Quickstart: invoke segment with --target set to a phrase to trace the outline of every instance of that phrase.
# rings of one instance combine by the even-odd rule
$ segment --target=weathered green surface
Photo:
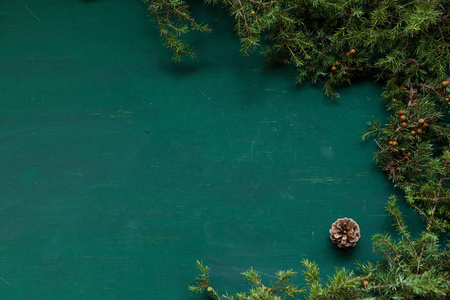
[[[318,262],[324,274],[330,274],[335,265],[352,268],[353,261],[375,259],[370,238],[374,233],[389,230],[391,222],[384,212],[384,203],[395,190],[373,163],[374,142],[360,143],[360,135],[367,121],[385,118],[384,107],[379,98],[381,88],[374,84],[363,83],[341,91],[342,99],[332,103],[322,96],[320,87],[294,86],[292,79],[295,73],[282,68],[269,66],[257,55],[248,58],[238,55],[239,45],[232,33],[229,19],[217,9],[203,10],[203,16],[209,15],[215,34],[210,36],[194,35],[191,40],[199,50],[198,60],[177,64],[170,62],[170,53],[162,47],[154,24],[149,22],[145,8],[138,0],[84,1],[33,0],[0,0],[0,125],[0,177],[0,299],[199,299],[187,292],[187,284],[194,284],[196,258],[213,267],[212,279],[220,289],[231,292],[246,288],[246,283],[239,273],[251,266],[263,273],[266,281],[278,269],[300,268],[299,261],[304,257]],[[330,243],[328,233],[331,223],[343,216],[354,218],[361,226],[362,238],[355,249],[343,252]],[[413,230],[418,230],[417,218],[411,218]]]

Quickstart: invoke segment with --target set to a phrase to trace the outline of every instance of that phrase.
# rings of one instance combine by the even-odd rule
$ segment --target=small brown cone
[[[355,246],[357,241],[361,238],[359,225],[351,218],[340,218],[332,224],[332,228],[329,230],[330,234],[330,238],[334,244],[335,244],[340,248],[350,248]]]

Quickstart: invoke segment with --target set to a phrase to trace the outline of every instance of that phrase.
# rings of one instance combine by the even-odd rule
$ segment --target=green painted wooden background
[[[335,266],[351,267],[356,260],[373,260],[371,235],[390,230],[391,221],[384,213],[384,203],[395,190],[373,163],[374,143],[359,141],[367,122],[376,119],[383,121],[386,116],[380,96],[382,86],[362,82],[340,91],[343,97],[334,103],[324,98],[320,87],[294,85],[292,69],[267,65],[258,54],[246,58],[238,54],[239,44],[232,31],[232,22],[221,9],[195,5],[196,16],[212,24],[214,35],[193,34],[189,39],[199,51],[198,58],[177,64],[170,61],[170,53],[163,47],[155,24],[149,21],[145,7],[139,0],[13,0],[0,0],[0,190],[0,299],[202,299],[187,292],[187,285],[194,283],[196,259],[201,259],[213,269],[212,278],[219,290],[233,292],[246,289],[247,285],[240,273],[251,266],[262,272],[264,280],[270,281],[275,271],[293,268],[300,272],[300,259],[305,258],[317,261],[324,275],[330,274]],[[361,225],[362,237],[357,247],[349,251],[341,251],[330,243],[328,230],[337,217],[353,217]],[[410,217],[414,231],[420,229],[417,217]]]

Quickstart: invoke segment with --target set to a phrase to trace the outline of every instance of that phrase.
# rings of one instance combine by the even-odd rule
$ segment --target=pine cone
[[[335,244],[340,248],[347,248],[354,247],[361,236],[360,234],[360,230],[359,226],[353,219],[349,218],[340,218],[332,224],[332,228],[329,230],[330,234],[330,238],[334,244]]]

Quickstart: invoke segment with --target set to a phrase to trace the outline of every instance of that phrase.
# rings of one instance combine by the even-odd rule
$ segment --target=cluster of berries
[[[412,140],[411,135],[413,138],[416,136],[425,134],[429,128],[429,123],[426,122],[425,119],[421,118],[418,119],[417,122],[412,121],[408,121],[408,118],[403,110],[398,110],[398,116],[399,124],[401,128],[408,130],[411,136],[405,138],[406,142],[411,142]],[[395,140],[388,141],[387,151],[391,152],[399,148],[399,141]],[[403,158],[406,159],[412,156],[412,153],[405,150],[404,154],[402,154]],[[433,121],[433,116],[430,116],[428,122]],[[398,155],[398,149],[394,152]]]
[[[340,66],[341,66],[340,62],[336,62],[331,68],[332,73],[337,73]],[[345,56],[351,56],[357,53],[355,49],[351,49],[350,51],[346,52]],[[345,71],[343,71],[342,74],[344,76],[346,76],[348,73]]]
[[[413,127],[410,133],[413,135],[420,134],[424,134],[429,126],[429,124],[422,118],[419,119],[416,124],[412,122],[410,123],[407,122],[407,118],[403,110],[399,110],[398,115],[399,113],[399,117],[400,125],[403,128]],[[432,120],[432,117],[430,117],[430,120]]]
[[[337,72],[339,67],[340,67],[340,63],[338,62],[336,62],[334,66],[331,67],[331,71],[334,73],[336,73]],[[346,76],[347,74],[347,72],[345,71],[341,73],[343,74],[342,75]]]

